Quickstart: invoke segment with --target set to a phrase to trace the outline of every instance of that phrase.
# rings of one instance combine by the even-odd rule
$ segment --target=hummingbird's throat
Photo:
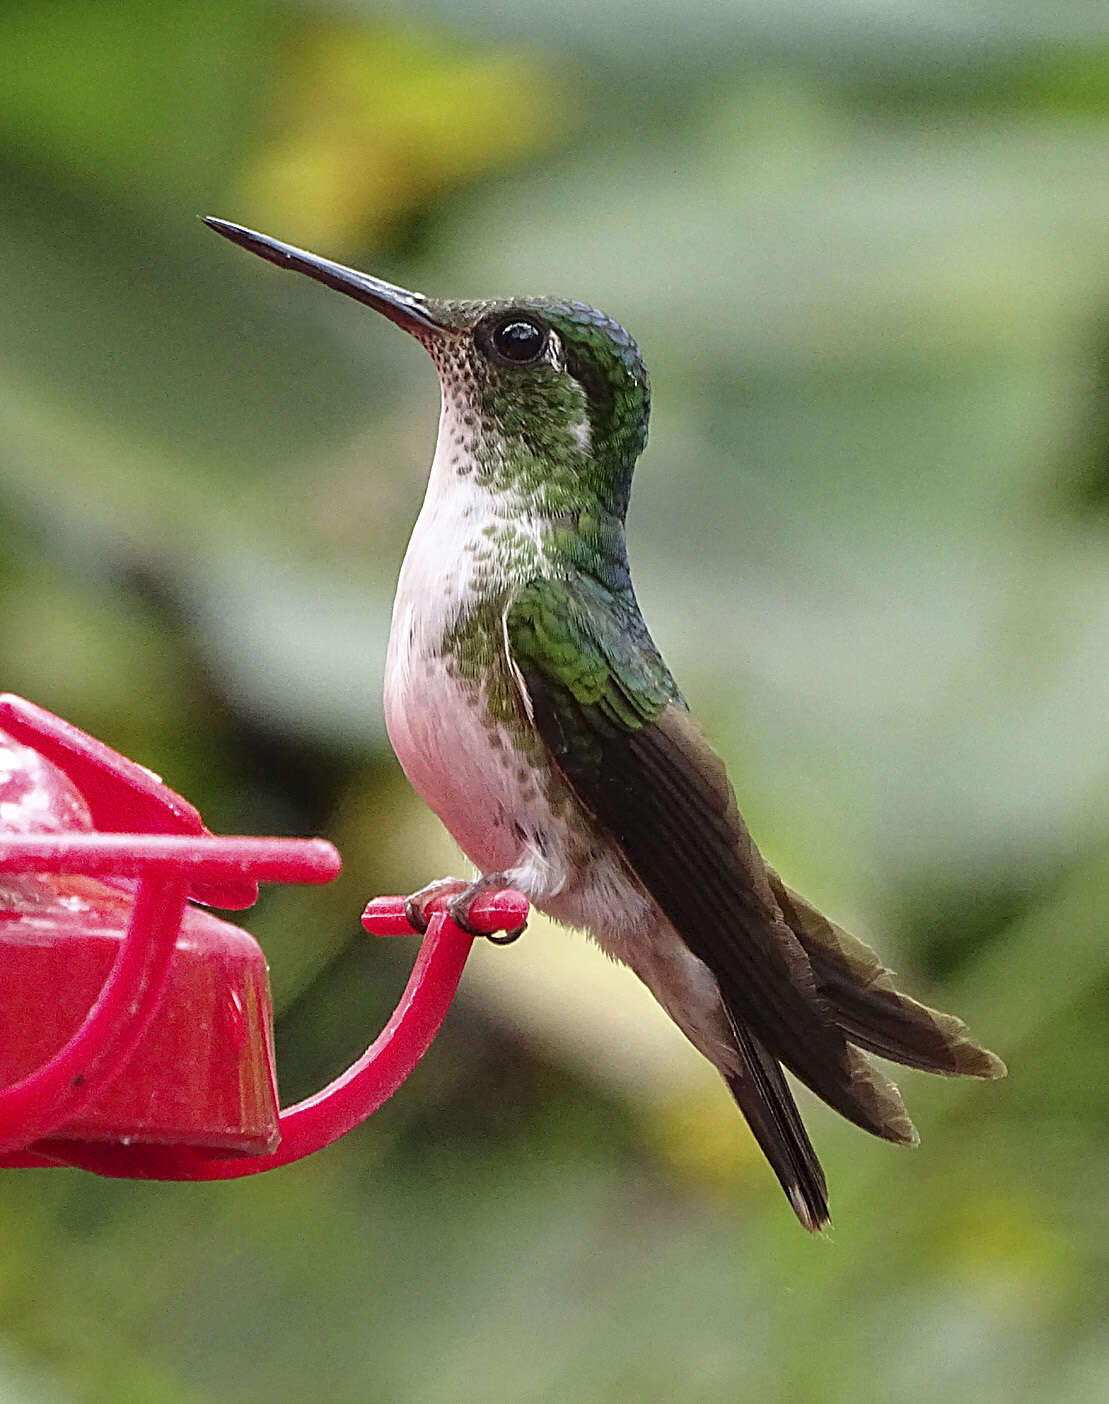
[[[599,470],[593,455],[593,434],[584,393],[571,376],[547,367],[542,374],[505,373],[475,365],[462,349],[439,344],[432,351],[441,381],[442,407],[436,451],[436,466],[513,500],[513,510],[523,510],[536,517],[560,516],[575,505],[589,505],[595,498]]]

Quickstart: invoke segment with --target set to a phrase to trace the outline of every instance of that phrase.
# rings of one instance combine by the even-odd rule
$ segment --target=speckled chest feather
[[[502,613],[517,589],[547,568],[540,542],[518,498],[481,483],[471,434],[451,400],[445,400],[427,493],[399,577],[386,664],[385,711],[390,740],[409,779],[450,830],[470,859],[482,870],[508,870],[531,860],[539,891],[555,890],[564,883],[567,846],[564,821],[551,812],[552,787],[561,790],[527,722],[505,650]]]

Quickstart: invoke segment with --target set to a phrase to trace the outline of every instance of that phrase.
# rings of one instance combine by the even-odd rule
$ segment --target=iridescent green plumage
[[[962,1023],[901,995],[873,952],[786,887],[764,860],[741,818],[723,766],[697,729],[641,617],[630,580],[623,526],[635,461],[646,443],[649,396],[646,370],[633,340],[617,323],[582,303],[546,298],[469,302],[431,300],[236,227],[214,222],[218,231],[276,263],[308,274],[370,305],[415,335],[429,349],[440,374],[444,410],[427,495],[401,570],[386,669],[386,719],[401,764],[483,875],[476,885],[447,879],[451,912],[462,922],[477,885],[511,883],[559,920],[586,928],[604,949],[633,968],[686,1035],[723,1075],[803,1224],[816,1231],[829,1220],[825,1180],[782,1069],[783,1065],[846,1117],[878,1136],[908,1144],[916,1136],[899,1094],[861,1050],[934,1072],[994,1077],[1005,1071],[999,1060],[973,1042]]]

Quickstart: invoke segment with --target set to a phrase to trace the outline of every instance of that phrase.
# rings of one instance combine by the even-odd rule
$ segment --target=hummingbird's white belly
[[[489,729],[479,699],[453,676],[444,658],[426,655],[409,661],[403,686],[397,686],[397,670],[387,669],[385,708],[388,734],[403,769],[416,790],[441,819],[470,860],[483,872],[509,871],[526,860],[527,835],[542,834],[541,845],[533,839],[534,886],[539,890],[557,890],[564,880],[554,817],[536,781],[530,778],[508,736]]]

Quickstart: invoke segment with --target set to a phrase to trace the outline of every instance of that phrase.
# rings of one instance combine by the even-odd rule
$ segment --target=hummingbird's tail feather
[[[805,948],[819,988],[842,1032],[857,1046],[901,1064],[939,1074],[997,1078],[1007,1071],[1001,1059],[975,1042],[961,1019],[930,1008],[896,990],[892,976],[871,948],[818,911],[783,883],[774,870],[768,870],[772,889],[786,921]]]
[[[748,1031],[735,1027],[734,1031],[741,1056],[741,1072],[726,1075],[729,1087],[761,1149],[780,1182],[801,1224],[812,1233],[818,1233],[830,1222],[825,1175],[809,1139],[780,1065]]]

